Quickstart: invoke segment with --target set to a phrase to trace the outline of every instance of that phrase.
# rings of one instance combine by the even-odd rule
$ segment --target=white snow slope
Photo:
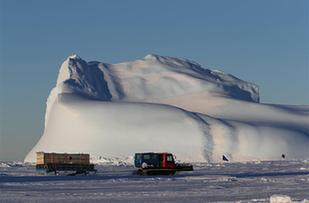
[[[25,162],[34,162],[36,151],[55,152],[77,152],[90,153],[93,159],[97,160],[101,157],[126,159],[136,152],[153,151],[168,151],[176,154],[179,160],[194,162],[217,162],[224,155],[233,161],[268,160],[281,159],[281,154],[285,154],[288,159],[303,159],[309,157],[309,106],[298,106],[263,104],[259,103],[259,96],[258,89],[254,84],[243,81],[229,74],[216,70],[205,69],[198,64],[189,60],[155,55],[151,54],[140,60],[116,64],[111,64],[96,62],[86,62],[76,55],[72,55],[65,60],[60,69],[56,86],[51,92],[48,98],[45,119],[45,127],[43,135],[38,142],[25,158]]]

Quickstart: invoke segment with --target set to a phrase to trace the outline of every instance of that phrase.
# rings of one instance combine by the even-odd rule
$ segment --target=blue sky
[[[288,104],[309,104],[309,1],[301,0],[260,0],[256,1],[240,0],[187,1],[107,0],[74,1],[50,0],[0,0],[0,134],[0,160],[21,160],[41,136],[43,129],[46,99],[50,90],[54,86],[60,64],[71,53],[78,53],[84,60],[96,60],[113,63],[141,58],[149,53],[188,58],[196,61],[205,67],[220,69],[248,81],[256,83],[260,88],[261,102]]]

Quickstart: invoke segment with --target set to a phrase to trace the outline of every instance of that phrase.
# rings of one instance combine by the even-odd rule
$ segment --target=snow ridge
[[[218,93],[224,96],[250,101],[259,102],[258,89],[256,85],[241,80],[233,76],[220,71],[211,70],[203,68],[197,63],[186,59],[181,59],[170,57],[165,57],[151,54],[146,56],[140,60],[117,64],[110,64],[95,62],[87,62],[83,60],[77,55],[69,56],[62,66],[61,66],[57,82],[57,86],[61,86],[60,92],[65,93],[74,92],[90,98],[106,101],[115,100],[123,100],[138,101],[142,99],[157,98],[163,98],[185,94],[189,92],[194,92],[204,90],[206,86],[211,91]],[[113,89],[111,94],[109,88]]]

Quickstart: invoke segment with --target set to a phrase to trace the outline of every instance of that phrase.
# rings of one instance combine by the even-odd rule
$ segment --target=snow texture
[[[309,106],[297,106],[266,104],[259,103],[259,91],[256,85],[239,79],[222,71],[206,69],[195,62],[185,59],[166,57],[150,54],[139,60],[115,64],[102,63],[95,61],[87,62],[75,54],[67,58],[60,68],[56,86],[52,89],[47,101],[44,133],[38,142],[25,158],[25,162],[34,162],[36,151],[54,152],[91,153],[92,160],[100,162],[104,160],[131,160],[134,152],[155,151],[166,151],[174,153],[181,161],[198,162],[220,162],[223,154],[231,161],[274,160],[281,159],[283,153],[286,159],[303,159],[309,157]]]
[[[97,175],[81,176],[65,176],[61,174],[57,176],[42,174],[35,170],[35,165],[29,165],[6,167],[0,168],[0,202],[11,203],[19,202],[21,203],[44,202],[48,203],[55,202],[128,202],[141,203],[149,202],[153,203],[160,202],[178,202],[176,203],[188,202],[192,203],[199,202],[237,202],[241,203],[268,202],[274,202],[279,203],[288,202],[309,203],[309,161],[258,161],[260,162],[236,163],[200,163],[194,165],[194,171],[190,172],[184,172],[171,176],[140,176],[132,175],[134,167],[130,165],[124,165],[116,166],[107,164],[94,166],[98,169]],[[307,168],[307,170],[301,170],[301,168]]]

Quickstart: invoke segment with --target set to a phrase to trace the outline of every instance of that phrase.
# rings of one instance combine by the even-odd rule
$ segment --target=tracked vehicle
[[[193,171],[193,166],[189,164],[181,163],[176,163],[174,157],[172,153],[160,153],[148,152],[146,153],[136,153],[134,157],[134,163],[137,170],[133,172],[135,173],[133,174],[142,175],[173,175],[180,171]]]

